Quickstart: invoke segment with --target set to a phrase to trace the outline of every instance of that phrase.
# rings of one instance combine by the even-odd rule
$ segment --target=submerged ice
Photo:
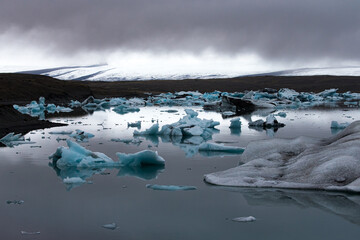
[[[284,139],[274,139],[251,142],[246,148],[240,159],[242,164],[240,166],[220,172],[205,175],[205,181],[217,185],[231,186],[252,187],[298,188],[309,189],[337,190],[346,191],[360,192],[360,162],[359,158],[360,152],[359,144],[360,134],[360,121],[355,121],[344,130],[337,135],[328,139],[318,140],[301,137],[292,140]]]

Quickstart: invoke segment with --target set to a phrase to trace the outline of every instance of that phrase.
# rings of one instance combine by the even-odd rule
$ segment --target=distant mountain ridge
[[[322,75],[345,76],[360,76],[360,67],[356,66],[346,67],[336,67],[314,68],[305,68],[277,71],[254,74],[238,75],[233,73],[229,74],[174,74],[170,73],[166,74],[136,73],[128,73],[112,66],[106,65],[93,65],[89,66],[76,66],[41,69],[17,72],[20,73],[26,73],[44,75],[63,80],[79,80],[102,81],[117,81],[150,80],[172,80],[193,79],[228,78],[246,76],[303,76]]]

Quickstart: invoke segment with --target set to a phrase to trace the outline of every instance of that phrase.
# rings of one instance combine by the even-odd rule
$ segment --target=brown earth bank
[[[242,77],[219,79],[202,79],[168,80],[130,81],[115,82],[89,81],[65,81],[46,76],[27,74],[5,73],[0,74],[0,137],[6,133],[11,131],[25,133],[30,130],[54,126],[54,124],[47,121],[41,121],[19,113],[12,108],[12,104],[26,104],[33,100],[37,100],[42,96],[46,98],[47,103],[65,104],[72,100],[83,100],[89,96],[94,96],[95,98],[114,97],[139,97],[146,96],[146,93],[158,94],[165,92],[188,91],[212,92],[216,90],[230,92],[239,92],[247,90],[257,90],[265,88],[272,88],[276,89],[285,88],[290,88],[297,91],[318,92],[331,88],[338,88],[340,92],[352,91],[353,92],[360,92],[360,77],[354,76],[258,76]]]

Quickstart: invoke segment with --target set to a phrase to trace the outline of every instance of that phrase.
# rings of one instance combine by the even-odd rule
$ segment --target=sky
[[[139,66],[149,66],[166,69],[168,67],[186,71],[187,66],[204,70],[216,67],[216,71],[236,71],[240,69],[246,69],[253,72],[277,70],[304,67],[360,66],[360,1],[355,0],[191,0],[32,0],[0,0],[0,66],[34,66],[40,68],[60,66],[103,64],[133,68]]]

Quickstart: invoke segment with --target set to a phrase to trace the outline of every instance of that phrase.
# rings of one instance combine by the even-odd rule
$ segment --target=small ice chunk
[[[234,116],[235,114],[235,112],[229,111],[224,111],[226,112],[222,112],[222,115],[226,117],[230,116]]]
[[[168,110],[161,110],[161,112],[174,113],[178,112],[178,110],[170,109]]]
[[[159,131],[159,124],[155,124],[148,129],[144,131],[140,132],[136,130],[135,130],[133,134],[136,136],[143,135],[158,135]]]
[[[111,224],[106,224],[102,225],[103,228],[111,230],[115,230],[117,228],[117,224],[115,223],[109,223]]]
[[[165,165],[165,161],[162,157],[158,155],[157,151],[144,150],[134,154],[116,153],[116,154],[119,159],[120,166],[124,166],[139,167],[149,165]]]
[[[5,202],[8,204],[20,205],[24,203],[24,201],[22,200],[9,200]]]
[[[88,133],[78,129],[76,129],[75,132],[70,135],[70,137],[74,138],[75,139],[77,140],[75,141],[82,142],[88,142],[89,139],[94,137],[96,135],[94,135],[90,133]]]
[[[351,124],[347,122],[341,123],[336,122],[338,121],[332,121],[331,124],[331,129],[344,129],[348,126]]]
[[[265,122],[262,120],[261,119],[251,122],[250,122],[247,124],[251,127],[263,127]]]
[[[34,232],[20,231],[22,235],[36,235],[40,234],[40,231]]]
[[[232,219],[232,221],[241,222],[252,222],[256,221],[256,218],[252,216],[247,216],[249,217],[239,217]]]
[[[199,147],[199,151],[216,151],[221,152],[234,153],[238,153],[240,154],[244,152],[244,150],[243,148],[230,146],[225,146],[221,144],[209,143],[202,143]]]
[[[31,143],[30,138],[25,140],[24,135],[23,137],[20,133],[18,134],[14,134],[14,132],[8,134],[7,135],[0,139],[0,142],[9,147],[13,147],[22,144],[33,144],[36,142],[32,142]]]
[[[86,182],[85,180],[79,177],[65,177],[67,178],[63,179],[63,182],[66,184],[81,184]]]
[[[169,185],[165,185],[151,184],[147,184],[146,187],[155,190],[175,191],[195,190],[197,189],[196,187],[192,186],[185,186]]]
[[[240,118],[233,118],[235,119],[231,119],[230,122],[230,127],[228,128],[235,128],[233,129],[237,128],[241,128],[241,123]]]
[[[284,118],[288,115],[284,112],[279,112],[278,111],[277,116]]]
[[[73,131],[52,131],[50,132],[49,133],[49,134],[60,135],[69,135],[73,133]]]
[[[139,129],[141,128],[141,121],[137,121],[132,123],[128,122],[127,126],[128,124],[128,127],[135,127]]]

